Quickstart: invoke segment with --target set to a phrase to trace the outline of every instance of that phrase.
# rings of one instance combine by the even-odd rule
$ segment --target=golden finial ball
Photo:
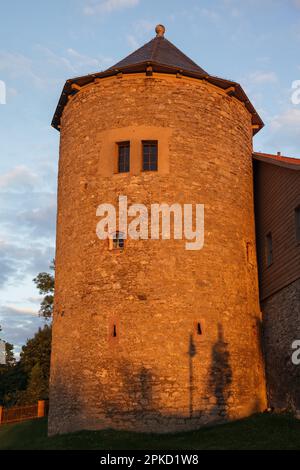
[[[164,25],[160,24],[158,24],[155,29],[155,30],[157,37],[163,37],[165,32],[165,28]]]

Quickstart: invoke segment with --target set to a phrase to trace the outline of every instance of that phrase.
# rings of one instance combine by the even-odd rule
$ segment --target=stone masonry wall
[[[300,278],[298,280],[285,287],[263,302],[264,336],[264,342],[266,369],[267,387],[269,406],[280,409],[287,408],[300,409],[300,398],[299,394],[300,378],[300,365],[294,365],[292,361],[292,343],[296,340],[300,340]]]
[[[157,75],[150,77],[139,75],[107,78],[83,89],[67,104],[62,117],[59,172],[56,267],[56,288],[51,368],[49,434],[85,429],[113,428],[160,432],[197,428],[201,424],[246,416],[266,407],[263,366],[260,344],[261,313],[259,308],[255,247],[252,172],[252,138],[251,117],[243,104],[203,81]],[[96,207],[105,202],[116,204],[119,195],[127,195],[129,203],[199,203],[205,204],[205,244],[201,251],[185,251],[185,240],[127,240],[124,252],[109,251],[107,241],[100,241],[96,236]],[[168,130],[168,174],[148,173],[101,176],[101,148],[107,148],[104,138],[106,131],[133,127],[140,136],[139,130],[148,126]],[[117,338],[111,339],[111,324],[117,324]],[[195,327],[199,321],[203,328],[203,334],[198,336]]]

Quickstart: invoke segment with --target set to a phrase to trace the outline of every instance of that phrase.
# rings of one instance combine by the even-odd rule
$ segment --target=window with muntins
[[[114,233],[112,241],[113,242],[112,245],[113,249],[119,249],[123,250],[124,248],[125,242],[124,235],[123,233],[118,231],[119,232]]]
[[[125,173],[130,171],[130,143],[131,142],[128,141],[124,142],[119,142],[118,145],[118,173]]]
[[[158,141],[143,141],[142,143],[143,153],[142,158],[143,156],[143,162],[142,167],[143,171],[157,171],[158,169]]]

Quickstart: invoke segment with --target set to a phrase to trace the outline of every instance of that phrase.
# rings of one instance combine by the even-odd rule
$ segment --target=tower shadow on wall
[[[220,418],[225,419],[228,415],[228,401],[231,395],[232,371],[230,364],[230,354],[228,348],[228,343],[225,342],[224,337],[224,332],[222,324],[218,322],[218,337],[217,342],[212,346],[211,363],[208,381],[208,394],[215,396],[215,404],[210,411],[211,415],[220,416]]]
[[[193,339],[193,335],[191,334],[190,333],[189,342],[188,354],[189,358],[189,414],[190,418],[192,418],[194,413],[194,407],[193,403],[194,399],[194,384],[193,363],[193,359],[197,352],[195,344]]]
[[[105,404],[105,411],[108,416],[112,417],[115,415],[125,415],[133,413],[145,413],[149,414],[153,411],[153,382],[155,378],[152,371],[143,366],[140,369],[136,370],[131,362],[126,360],[122,360],[116,369],[117,373],[116,379],[122,382],[122,393],[115,398],[112,396],[106,397]]]

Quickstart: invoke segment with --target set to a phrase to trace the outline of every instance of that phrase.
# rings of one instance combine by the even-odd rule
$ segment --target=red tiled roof
[[[261,161],[267,163],[273,164],[287,168],[292,169],[300,170],[300,158],[295,158],[278,155],[273,154],[269,154],[258,152],[254,152],[252,157],[256,160]]]

